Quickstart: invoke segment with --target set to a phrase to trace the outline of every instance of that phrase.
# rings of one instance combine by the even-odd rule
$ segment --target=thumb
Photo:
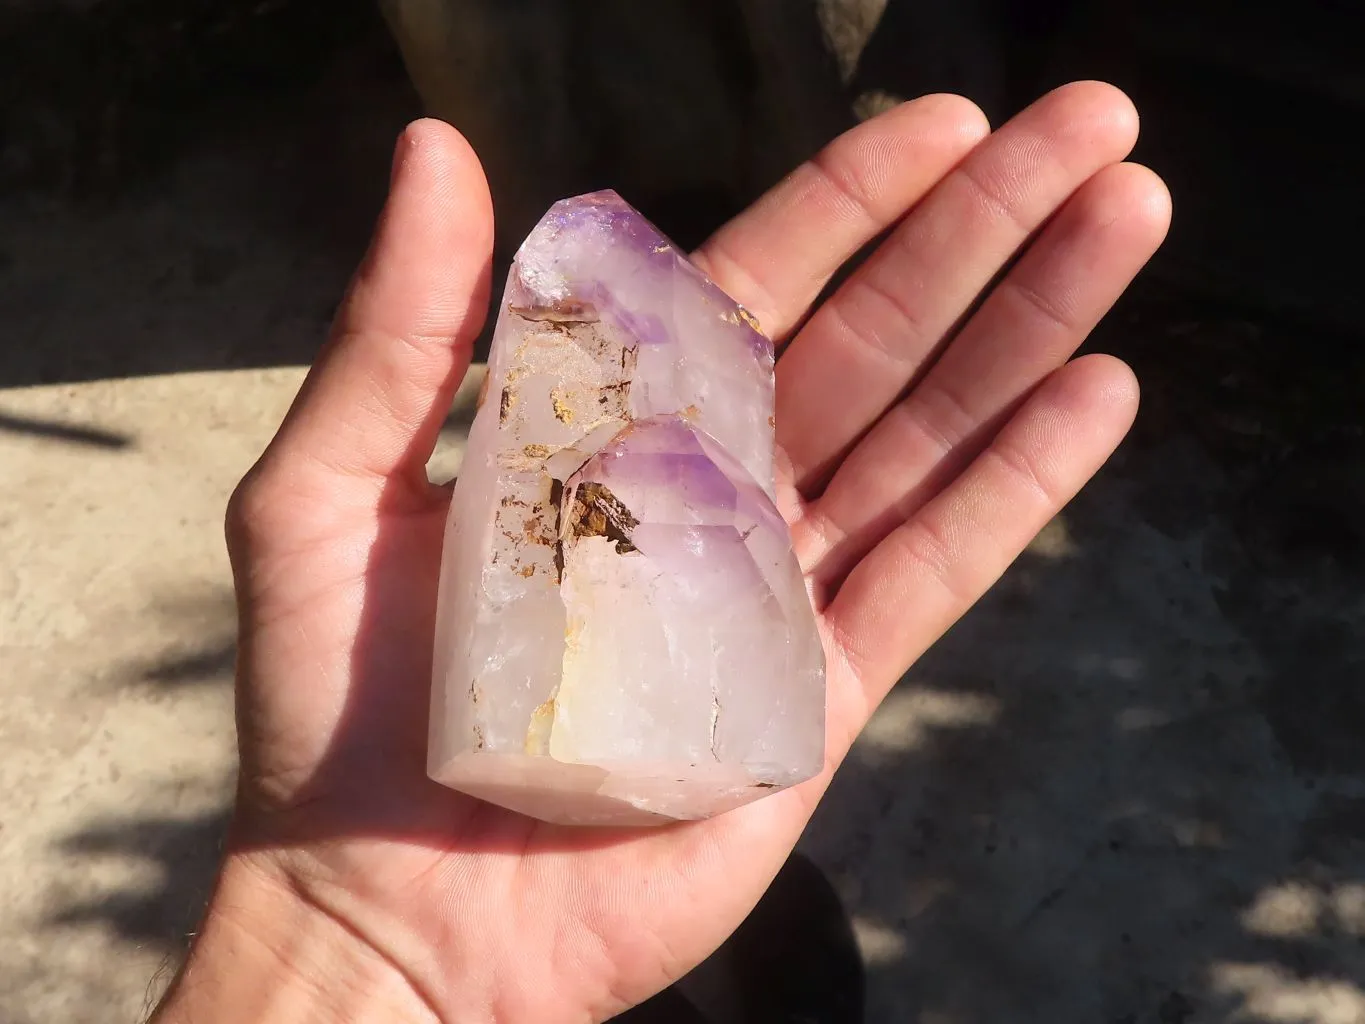
[[[397,140],[390,193],[370,248],[345,297],[331,333],[263,462],[276,461],[354,478],[368,478],[378,485],[396,475],[410,477],[414,485],[425,482],[425,465],[469,361],[472,345],[486,315],[493,230],[491,199],[478,159],[464,138],[448,124],[428,119],[411,124]]]

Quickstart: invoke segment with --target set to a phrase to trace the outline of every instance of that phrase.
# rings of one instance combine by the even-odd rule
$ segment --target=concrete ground
[[[1004,1021],[1122,1024],[1357,1024],[1365,1021],[1365,445],[1359,412],[1365,368],[1358,337],[1250,312],[1149,280],[1107,321],[1094,344],[1131,359],[1145,383],[1145,408],[1131,442],[983,603],[909,674],[870,726],[802,843],[835,883],[864,953],[869,1021],[964,1024]],[[174,145],[112,189],[12,190],[0,203],[0,598],[0,1022],[134,1020],[160,989],[192,926],[212,873],[232,785],[232,601],[220,530],[223,501],[284,412],[361,247],[382,189],[391,138],[417,105],[389,57],[361,48],[203,133],[167,122]],[[442,472],[458,464],[456,429],[443,441]]]

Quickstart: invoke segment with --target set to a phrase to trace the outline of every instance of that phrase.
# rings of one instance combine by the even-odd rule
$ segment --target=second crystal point
[[[823,762],[825,660],[787,529],[773,502],[773,354],[752,318],[613,192],[557,203],[528,238],[512,267],[493,342],[486,395],[472,427],[446,533],[438,616],[429,758],[432,777],[462,791],[549,821],[624,824],[706,817],[812,776]]]

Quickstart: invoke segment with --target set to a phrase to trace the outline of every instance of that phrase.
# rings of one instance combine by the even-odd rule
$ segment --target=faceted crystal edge
[[[483,731],[489,704],[478,706],[488,663],[476,671],[470,659],[476,652],[459,629],[495,629],[486,561],[494,518],[477,527],[482,502],[473,484],[476,477],[495,487],[504,474],[495,464],[508,396],[505,385],[526,345],[510,350],[527,311],[550,324],[584,325],[600,317],[640,345],[671,345],[673,360],[697,359],[720,373],[712,386],[696,373],[666,387],[698,386],[724,409],[727,389],[758,387],[757,398],[771,406],[773,348],[751,315],[611,189],[556,202],[526,238],[509,273],[490,358],[489,384],[497,393],[481,403],[470,433],[469,473],[461,472],[448,524],[438,607],[439,618],[428,770],[432,777],[452,787],[543,820],[582,824],[661,824],[677,819],[709,817],[814,776],[823,764],[824,658],[795,562],[778,572],[788,590],[794,573],[802,609],[793,607],[792,595],[778,595],[789,621],[787,697],[795,699],[797,733],[806,737],[817,686],[820,708],[818,744],[803,740],[800,755],[779,763],[732,761],[709,766],[723,770],[729,782],[703,781],[697,764],[591,764],[489,749]],[[680,320],[676,298],[672,328],[661,319],[647,288],[692,290],[720,321]],[[688,348],[688,330],[721,331],[716,340],[744,338],[755,363],[735,374],[748,361],[713,363],[716,354]],[[582,462],[553,474],[564,481],[640,423],[633,408],[621,425],[574,442]],[[598,276],[600,260],[616,253],[613,273],[622,273],[621,249],[634,253],[639,269],[612,284]],[[780,522],[790,559],[790,534],[772,502],[772,482],[754,480],[764,520]],[[688,428],[707,439],[703,446],[735,463],[735,455],[721,439],[689,421]],[[551,728],[558,684],[529,716],[528,744],[539,716],[549,705]],[[735,440],[756,426],[732,417],[715,421]],[[634,298],[616,302],[612,287],[629,287]],[[794,705],[783,698],[771,711],[785,718]],[[696,405],[666,415],[688,420]],[[506,652],[482,645],[503,666]],[[572,244],[556,247],[565,234],[574,235]],[[652,286],[631,284],[642,273]],[[755,451],[755,441],[740,444],[746,452]],[[680,273],[682,282],[663,280]]]

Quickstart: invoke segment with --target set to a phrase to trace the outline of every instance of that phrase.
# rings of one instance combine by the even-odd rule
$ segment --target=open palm
[[[912,661],[974,602],[1107,457],[1130,426],[1138,395],[1130,371],[1113,358],[1071,355],[1162,240],[1170,213],[1166,191],[1151,171],[1122,162],[1136,140],[1137,114],[1110,86],[1081,82],[1052,93],[991,135],[977,108],[957,97],[925,97],[854,128],[713,237],[695,259],[783,348],[777,367],[779,494],[816,605],[829,662],[827,766],[821,777],[713,820],[638,831],[577,830],[538,823],[440,787],[425,777],[425,736],[436,586],[448,490],[428,484],[424,469],[486,311],[493,214],[477,159],[451,127],[424,120],[399,140],[389,205],[328,342],[275,440],[234,497],[228,527],[241,611],[238,699],[242,770],[238,811],[214,913],[273,943],[284,920],[333,931],[394,982],[380,1001],[397,1017],[550,1022],[603,1019],[659,990],[703,960],[741,922],[784,861],[835,770],[872,711]],[[810,307],[842,264],[889,227],[887,239],[817,310]]]

